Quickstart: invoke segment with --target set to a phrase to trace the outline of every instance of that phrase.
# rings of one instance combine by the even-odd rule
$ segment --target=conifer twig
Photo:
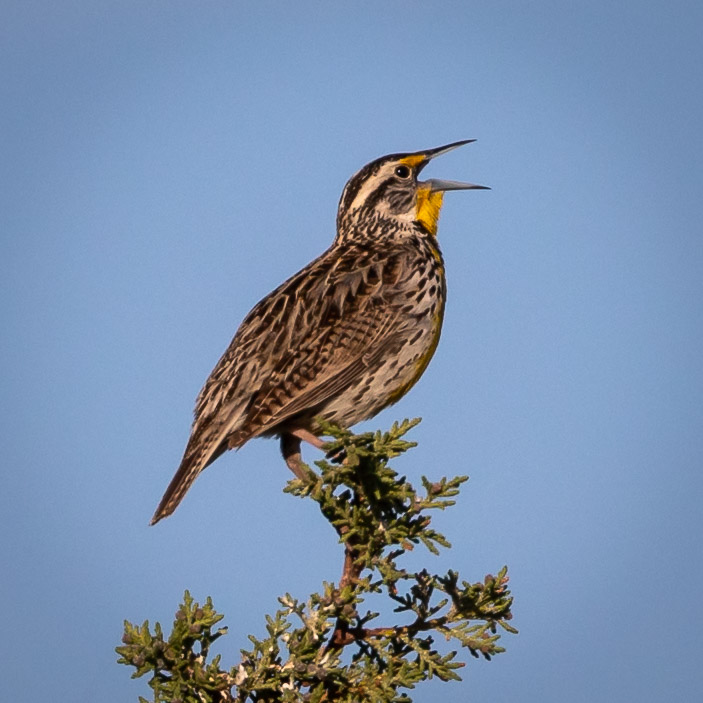
[[[333,439],[326,447],[328,458],[316,463],[320,473],[309,470],[305,477],[290,481],[285,490],[296,496],[313,499],[336,531],[344,548],[343,568],[338,584],[328,583],[302,603],[288,594],[278,599],[281,607],[273,616],[266,616],[266,637],[249,637],[253,649],[243,650],[240,663],[228,670],[221,668],[219,655],[208,662],[211,645],[228,631],[216,625],[224,617],[216,612],[209,598],[201,607],[187,591],[167,638],[157,622],[152,632],[148,622],[138,627],[126,621],[119,662],[135,667],[134,678],[149,674],[154,703],[307,702],[362,703],[366,701],[411,702],[408,692],[425,679],[457,680],[463,663],[455,660],[457,651],[446,651],[434,644],[436,635],[463,648],[473,656],[488,659],[500,652],[498,628],[514,634],[506,568],[475,583],[460,580],[458,573],[434,574],[425,569],[414,573],[401,567],[399,561],[420,543],[433,553],[450,546],[445,537],[433,528],[430,512],[451,507],[465,477],[445,478],[432,482],[423,477],[420,492],[390,467],[389,462],[415,445],[403,437],[419,421],[404,421],[385,432],[355,434],[331,425],[323,428]],[[397,615],[408,614],[411,621],[381,625],[372,622],[381,615],[360,610],[371,594],[385,594]]]

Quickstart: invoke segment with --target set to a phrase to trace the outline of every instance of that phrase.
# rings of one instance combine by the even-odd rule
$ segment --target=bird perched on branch
[[[369,418],[401,398],[421,376],[436,349],[441,330],[446,292],[444,264],[436,236],[444,191],[485,188],[474,184],[432,179],[419,181],[419,173],[433,158],[475,140],[464,140],[426,151],[386,155],[366,165],[347,182],[338,207],[336,236],[331,247],[259,302],[246,317],[198,396],[191,434],[181,462],[150,523],[154,524],[174,511],[199,473],[227,450],[240,447],[252,438],[278,436],[287,465],[299,477],[304,476],[300,452],[301,440],[321,448],[319,418],[347,427]]]

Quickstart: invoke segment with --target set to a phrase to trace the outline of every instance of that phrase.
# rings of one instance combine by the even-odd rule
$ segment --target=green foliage
[[[160,623],[156,623],[153,634],[147,621],[140,627],[125,621],[125,630],[122,640],[124,645],[115,649],[120,656],[118,662],[136,667],[133,679],[149,673],[153,674],[150,685],[155,695],[154,701],[168,701],[172,703],[197,703],[232,700],[227,693],[232,686],[229,676],[219,669],[220,656],[214,657],[211,663],[207,663],[210,644],[227,632],[227,628],[212,629],[224,616],[215,612],[210,597],[201,608],[186,590],[183,602],[177,611],[170,636],[165,641]],[[147,699],[140,697],[140,703],[147,703]]]
[[[139,627],[126,622],[119,662],[135,667],[134,678],[149,674],[155,702],[200,703],[237,701],[265,702],[410,702],[407,692],[419,682],[436,677],[444,681],[461,679],[456,671],[465,664],[456,660],[457,651],[442,652],[434,643],[437,635],[485,660],[500,652],[498,627],[513,633],[506,568],[478,583],[469,583],[450,570],[444,575],[407,571],[398,561],[420,543],[433,553],[450,546],[445,537],[432,528],[429,511],[451,507],[466,476],[432,482],[423,477],[420,492],[389,466],[389,461],[416,445],[402,438],[419,420],[394,424],[390,431],[356,435],[332,425],[324,426],[325,434],[334,438],[326,447],[328,459],[316,462],[320,474],[310,470],[305,480],[291,480],[285,490],[295,496],[314,499],[344,545],[344,566],[339,583],[323,583],[323,589],[302,602],[289,595],[279,598],[280,607],[274,616],[266,616],[266,634],[261,640],[250,635],[251,649],[242,651],[240,663],[228,671],[221,669],[219,656],[207,662],[210,645],[227,630],[214,628],[223,617],[215,611],[209,598],[202,607],[186,592],[167,640],[157,622],[152,634],[148,622]],[[389,599],[402,624],[379,625],[380,614],[363,609],[366,596],[379,593]]]

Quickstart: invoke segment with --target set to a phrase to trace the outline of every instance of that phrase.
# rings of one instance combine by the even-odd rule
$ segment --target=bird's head
[[[419,223],[430,234],[435,235],[444,192],[448,190],[488,189],[484,186],[467,183],[434,179],[421,181],[417,178],[425,166],[435,157],[476,140],[463,140],[433,149],[411,153],[393,154],[381,157],[366,165],[349,180],[345,187],[340,200],[337,218],[337,242],[346,239],[349,230],[362,222],[373,220],[394,221],[399,224]]]

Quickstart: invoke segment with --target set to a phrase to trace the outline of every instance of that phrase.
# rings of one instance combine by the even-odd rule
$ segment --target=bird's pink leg
[[[288,467],[299,479],[306,480],[307,476],[306,470],[303,463],[300,450],[301,444],[301,440],[309,443],[320,450],[324,444],[322,440],[307,430],[303,429],[298,429],[289,433],[287,432],[281,434],[281,451]]]
[[[316,436],[312,433],[307,430],[303,429],[297,429],[292,432],[296,437],[311,444],[316,448],[321,449],[324,443],[320,438]]]
[[[300,438],[289,433],[282,433],[280,443],[281,451],[288,467],[295,475],[299,480],[306,480],[307,476],[302,460],[300,450],[301,442]]]

